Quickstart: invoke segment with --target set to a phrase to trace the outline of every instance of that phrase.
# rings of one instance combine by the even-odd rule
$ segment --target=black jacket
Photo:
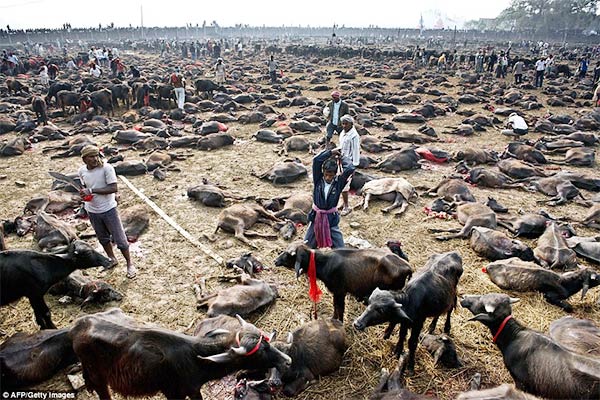
[[[355,169],[351,161],[346,157],[342,157],[342,174],[334,177],[327,199],[326,200],[323,192],[325,183],[323,176],[322,167],[323,163],[331,156],[331,150],[325,150],[313,158],[313,179],[314,183],[313,198],[313,202],[319,209],[328,210],[337,206],[342,190],[346,185]],[[337,226],[340,220],[339,213],[336,212],[328,215],[329,222],[330,226]],[[316,212],[312,209],[308,216],[308,220],[312,222],[315,218]]]

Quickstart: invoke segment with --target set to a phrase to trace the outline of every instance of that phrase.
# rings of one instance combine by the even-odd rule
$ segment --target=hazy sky
[[[385,27],[418,27],[419,17],[422,12],[426,27],[432,27],[440,16],[444,17],[446,26],[461,25],[463,21],[485,17],[494,17],[509,4],[509,0],[484,1],[480,0],[424,0],[412,1],[400,0],[384,1],[362,0],[300,0],[296,1],[282,0],[199,0],[193,1],[165,0],[132,1],[128,0],[0,0],[0,25],[3,29],[8,23],[12,29],[47,27],[59,27],[67,21],[74,27],[106,25],[112,22],[117,26],[140,26],[140,5],[143,6],[144,26],[183,26],[187,23],[200,24],[206,19],[208,25],[214,20],[222,26],[231,26],[239,23],[272,26],[291,25],[330,26],[334,24],[359,27],[374,25]]]

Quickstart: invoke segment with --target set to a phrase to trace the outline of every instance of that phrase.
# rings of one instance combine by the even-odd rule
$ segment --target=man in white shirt
[[[544,74],[546,66],[546,64],[544,60],[540,58],[541,59],[538,59],[535,65],[536,72],[535,79],[535,87],[537,87],[541,88],[543,83]]]
[[[78,174],[85,187],[79,191],[91,224],[99,241],[106,253],[113,261],[112,268],[118,264],[112,246],[111,237],[125,258],[127,265],[127,278],[131,279],[135,278],[137,271],[131,262],[129,244],[118,213],[115,193],[117,192],[117,178],[114,168],[101,160],[99,150],[96,146],[88,145],[83,148],[81,152],[82,160],[86,164],[79,168]]]
[[[355,127],[353,118],[349,115],[343,115],[341,119],[342,132],[340,132],[340,138],[339,147],[343,156],[349,159],[354,167],[357,167],[360,163],[360,137]],[[346,185],[342,190],[343,205],[340,214],[342,216],[349,214],[352,210],[349,206],[348,194],[350,189],[350,184],[352,179],[352,175]]]
[[[102,72],[99,66],[94,63],[92,63],[90,67],[89,73],[93,76],[93,77],[98,78],[101,76]]]
[[[528,133],[528,127],[526,121],[520,116],[516,113],[510,113],[509,117],[506,125],[508,129],[502,130],[502,134],[509,136],[513,136],[517,137],[525,135]]]
[[[349,113],[349,108],[348,104],[341,99],[341,95],[339,91],[333,91],[331,94],[332,100],[323,110],[324,115],[328,118],[328,122],[326,126],[326,141],[329,142],[335,132],[339,133],[343,130],[340,122],[341,117]]]

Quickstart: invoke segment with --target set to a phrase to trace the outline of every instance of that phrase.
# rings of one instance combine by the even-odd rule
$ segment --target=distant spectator
[[[91,63],[89,72],[93,77],[98,78],[101,76],[102,72],[102,71],[99,66],[94,63]]]
[[[535,87],[537,88],[541,88],[543,84],[543,81],[545,69],[545,61],[541,58],[536,61],[535,67],[536,71],[535,80]]]
[[[522,83],[522,77],[523,73],[524,63],[522,60],[518,60],[515,64],[513,68],[513,72],[515,80],[515,84],[519,84]]]

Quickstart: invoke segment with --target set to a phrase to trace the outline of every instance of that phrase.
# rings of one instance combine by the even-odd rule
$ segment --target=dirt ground
[[[166,180],[160,183],[150,175],[128,177],[130,181],[185,229],[225,259],[238,256],[250,249],[225,233],[219,232],[215,243],[208,242],[203,235],[213,234],[220,209],[205,207],[187,199],[186,189],[205,178],[227,186],[230,191],[267,198],[313,188],[310,178],[279,187],[250,175],[250,171],[263,171],[281,158],[274,151],[276,145],[256,142],[250,138],[259,126],[231,123],[229,132],[238,139],[234,146],[210,152],[196,151],[191,158],[175,163],[183,172],[170,172]],[[191,334],[196,321],[205,317],[204,311],[197,311],[192,285],[200,278],[206,278],[208,290],[216,290],[224,284],[217,282],[217,276],[230,273],[191,244],[152,211],[150,227],[132,247],[133,260],[139,271],[137,279],[132,281],[125,278],[124,262],[107,275],[101,275],[96,268],[85,272],[92,277],[105,279],[126,295],[122,301],[105,307],[119,307],[137,320],[154,323],[166,328]],[[488,261],[477,256],[463,239],[438,243],[426,229],[432,227],[458,227],[457,221],[425,220],[423,209],[432,199],[422,196],[399,219],[382,214],[383,203],[374,201],[368,211],[357,210],[342,219],[341,228],[345,237],[356,236],[367,240],[375,246],[383,246],[388,239],[400,239],[415,271],[423,266],[430,255],[437,252],[458,251],[463,259],[464,273],[459,283],[459,294],[481,294],[500,291],[480,270]],[[415,392],[450,399],[469,388],[469,381],[475,372],[481,373],[484,388],[512,382],[488,329],[476,322],[467,322],[470,312],[459,307],[452,315],[452,335],[464,367],[450,370],[435,368],[431,356],[422,348],[418,348],[415,375],[405,380],[406,387]],[[356,332],[350,324],[365,308],[350,296],[346,303],[345,324],[349,347],[340,370],[333,375],[321,378],[300,395],[298,399],[363,399],[369,396],[378,380],[381,368],[393,369],[397,365],[392,350],[397,339],[396,332],[390,341],[382,339],[384,326],[370,327],[364,332]],[[307,295],[308,286],[305,279],[296,282],[293,271],[275,267],[273,261],[287,243],[282,240],[251,239],[260,249],[252,252],[269,268],[260,274],[261,278],[278,284],[280,298],[272,305],[255,313],[248,319],[266,331],[274,329],[282,336],[309,320],[312,306]],[[19,214],[27,200],[39,193],[48,192],[52,181],[47,171],[75,172],[81,163],[78,157],[54,160],[40,151],[47,143],[38,143],[23,156],[0,159],[0,175],[8,175],[0,184],[0,219],[11,219]],[[469,138],[441,134],[445,126],[456,125],[464,118],[459,115],[450,114],[428,121],[444,141],[430,146],[451,152],[466,146],[490,148],[500,151],[509,140],[493,128]],[[550,322],[565,315],[562,310],[545,302],[540,294],[515,294],[522,299],[514,308],[514,317],[532,329],[547,333]],[[33,332],[37,329],[31,308],[26,300],[0,308],[0,327],[5,335],[0,341],[17,332]],[[534,212],[541,208],[536,202],[546,198],[542,195],[513,190],[495,190],[471,187],[479,202],[491,195],[515,213],[519,210]],[[60,305],[56,296],[46,295],[54,321],[58,327],[69,326],[79,315],[101,311],[101,307],[89,306],[82,310],[76,304]],[[434,186],[443,176],[454,171],[452,165],[426,164],[424,169],[399,173],[414,185]],[[582,302],[577,294],[571,298],[575,317],[591,319],[600,325],[600,291],[594,288]],[[205,384],[202,391],[205,399],[232,399],[233,380],[229,377],[221,381]],[[554,215],[580,219],[587,210],[581,206],[569,204],[549,209]],[[120,209],[141,203],[140,199],[124,185],[119,184]],[[332,314],[332,298],[321,283],[324,295],[318,306],[319,318],[329,318]],[[69,390],[65,374],[61,373],[52,380],[36,387],[47,390]],[[13,236],[6,238],[9,248],[34,248],[34,238],[30,235],[20,239]],[[527,114],[566,113],[574,116],[580,109],[548,107]],[[439,89],[455,96],[460,90],[456,77],[448,76],[452,86]],[[316,100],[328,100],[329,92],[312,92],[304,90],[303,95]],[[398,81],[375,79],[386,83],[385,91],[397,90]],[[459,106],[487,114],[480,104]],[[312,155],[294,153],[309,167]],[[577,227],[578,235],[593,235],[599,232]],[[414,130],[416,125],[394,123],[399,129]],[[371,134],[382,137],[386,132],[377,128],[368,128]],[[79,399],[97,398],[84,390],[77,395]],[[109,143],[110,134],[95,137],[99,143]],[[128,160],[141,158],[134,150],[125,153]],[[300,109],[287,108],[280,110],[289,117]],[[596,167],[581,169],[589,174],[599,174]],[[315,133],[307,136],[316,141],[323,134]],[[333,65],[322,63],[320,69],[333,69]],[[328,85],[335,87],[341,82],[331,79]],[[350,203],[355,204],[361,199],[351,195]],[[374,170],[368,172],[381,176],[390,175]],[[15,181],[25,181],[25,187],[15,186]],[[269,232],[272,228],[260,226],[259,231]],[[358,75],[356,81],[373,79]],[[545,105],[546,96],[530,90],[542,98]],[[531,133],[528,137],[539,138],[541,134]],[[1,139],[13,138],[13,134],[6,134]],[[524,240],[534,248],[535,241]],[[423,100],[435,97],[422,94]],[[350,228],[351,222],[358,223],[358,227]],[[293,61],[283,58],[282,64]],[[67,126],[56,120],[58,126]]]

